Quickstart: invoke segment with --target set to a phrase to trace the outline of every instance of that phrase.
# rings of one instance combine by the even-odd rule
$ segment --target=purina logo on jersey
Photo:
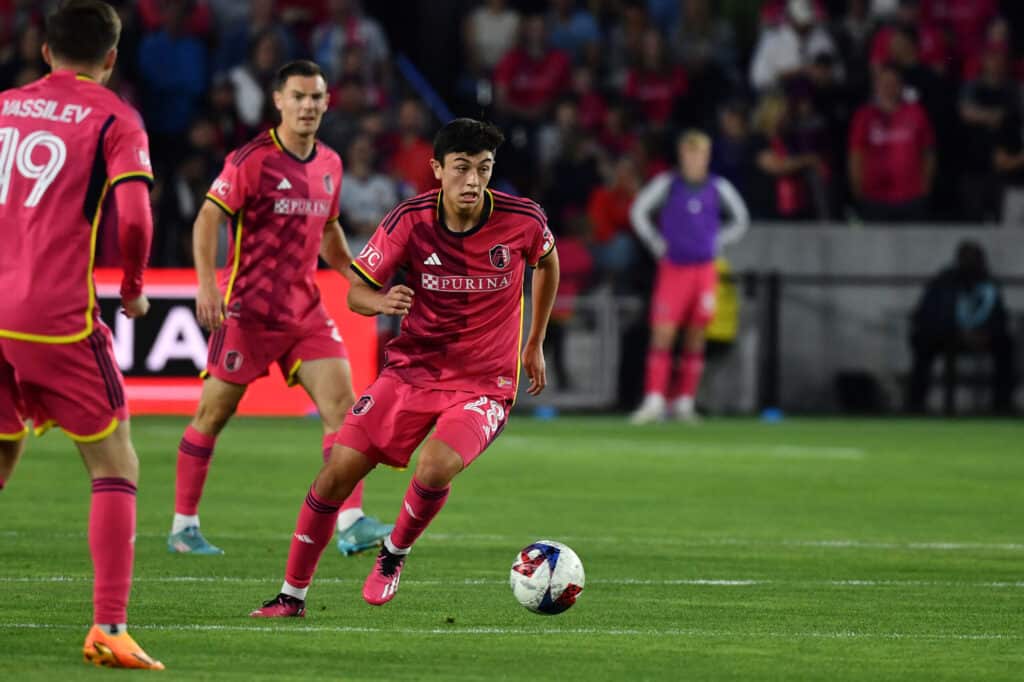
[[[329,215],[329,210],[330,202],[327,200],[314,200],[303,198],[284,198],[275,200],[274,205],[274,212],[277,214],[290,215],[301,215],[324,216]]]
[[[373,407],[374,403],[372,396],[368,395],[362,395],[352,408],[352,415],[361,415],[366,413]]]
[[[502,290],[512,285],[512,278],[509,274],[489,276],[456,276],[421,273],[421,287],[426,290],[444,292],[481,292]]]
[[[499,244],[492,247],[489,252],[490,263],[497,269],[505,269],[509,264],[511,260],[510,248],[503,244]]]
[[[329,194],[333,194],[333,179],[331,174],[327,174],[323,176],[323,180],[325,191]]]

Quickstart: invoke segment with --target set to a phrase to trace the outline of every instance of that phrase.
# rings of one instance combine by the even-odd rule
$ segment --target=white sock
[[[645,394],[644,403],[646,405],[652,405],[663,406],[665,403],[665,397],[660,393],[652,393],[654,392]]]
[[[407,555],[411,551],[411,547],[405,548],[404,549],[398,548],[392,543],[390,535],[384,539],[384,547],[391,553],[397,555],[403,556]]]
[[[282,586],[280,592],[288,596],[304,601],[309,588],[300,588],[290,585],[286,580]]]
[[[172,524],[172,534],[181,532],[182,531],[189,527],[199,527],[200,523],[198,515],[186,515],[175,513]]]
[[[109,635],[116,635],[127,632],[127,627],[126,623],[119,623],[117,624],[97,624],[98,627],[104,632]]]
[[[694,411],[695,406],[694,401],[694,397],[684,395],[677,398],[674,402],[674,410],[679,413],[692,414]]]
[[[340,532],[346,530],[354,524],[365,515],[361,508],[342,509],[337,518],[337,528]]]

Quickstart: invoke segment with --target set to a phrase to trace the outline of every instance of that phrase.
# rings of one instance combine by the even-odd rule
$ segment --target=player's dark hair
[[[45,23],[45,40],[52,54],[59,59],[69,62],[90,65],[102,63],[109,51],[117,45],[121,30],[121,21],[114,8],[101,0],[66,0],[53,12],[47,16]]]
[[[444,158],[447,154],[457,152],[465,153],[471,156],[487,151],[495,153],[504,140],[504,135],[498,127],[491,123],[470,118],[458,118],[451,121],[441,128],[434,137],[433,150],[435,160],[443,164]]]
[[[312,77],[320,76],[326,79],[322,70],[315,62],[308,60],[296,60],[287,63],[280,67],[276,73],[273,82],[273,89],[278,92],[283,88],[288,79],[293,76]]]

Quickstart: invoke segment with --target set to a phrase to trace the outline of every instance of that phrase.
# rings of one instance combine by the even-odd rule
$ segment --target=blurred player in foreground
[[[349,308],[363,315],[403,314],[401,334],[387,345],[387,363],[378,378],[356,402],[337,437],[330,458],[314,482],[300,510],[280,594],[250,614],[256,617],[304,616],[306,594],[340,505],[352,489],[378,464],[406,467],[415,448],[425,441],[395,524],[363,586],[363,598],[372,605],[384,604],[395,596],[404,562],[413,544],[445,504],[452,479],[481,455],[505,427],[519,384],[520,361],[530,381],[529,394],[538,395],[547,384],[542,346],[558,283],[558,259],[544,213],[535,202],[487,189],[503,134],[489,123],[463,118],[448,123],[435,135],[432,168],[442,187],[405,201],[388,214],[352,266],[356,275],[349,296]],[[526,266],[533,266],[531,334],[522,346],[523,285]],[[398,269],[405,269],[409,286],[386,286]]]
[[[647,360],[644,401],[631,417],[632,424],[643,424],[663,420],[669,410],[674,418],[693,423],[698,420],[695,408],[695,397],[704,367],[705,330],[715,313],[716,282],[715,257],[720,248],[739,239],[749,227],[749,214],[745,204],[729,180],[708,173],[711,149],[710,137],[701,132],[692,130],[681,134],[677,144],[679,172],[667,171],[653,178],[639,193],[629,213],[635,230],[659,262],[650,315],[651,339]],[[670,407],[667,398],[673,366],[673,350],[679,331],[683,331],[682,354],[675,397]],[[722,209],[732,218],[730,222],[720,226]],[[659,211],[658,227],[650,219],[655,211]]]
[[[302,60],[283,65],[275,77],[273,99],[282,123],[231,153],[207,196],[194,225],[194,254],[199,284],[196,307],[199,324],[211,329],[205,380],[197,412],[179,444],[176,483],[175,510],[168,542],[169,551],[205,555],[224,553],[201,535],[198,509],[216,441],[252,381],[266,375],[276,361],[289,385],[301,384],[316,405],[323,423],[323,456],[326,461],[333,438],[354,401],[350,366],[342,337],[322,304],[315,280],[318,254],[335,270],[347,276],[352,258],[337,218],[343,166],[337,153],[314,138],[328,103],[326,83],[318,64]],[[379,545],[392,527],[363,514],[361,481],[347,498],[338,519],[338,549],[346,555]],[[225,214],[232,224],[229,262],[217,286],[215,262],[219,230]]]
[[[130,438],[123,380],[114,357],[111,332],[99,317],[93,272],[96,237],[104,207],[114,201],[124,272],[120,290],[124,314],[132,319],[145,315],[150,307],[143,290],[143,275],[153,233],[148,188],[152,180],[147,137],[138,113],[103,86],[114,68],[121,25],[115,10],[100,0],[70,0],[47,18],[43,56],[53,72],[43,79],[0,94],[0,228],[5,246],[0,250],[0,444],[0,488],[9,477],[23,449],[30,418],[38,434],[56,424],[76,443],[92,482],[88,538],[94,570],[93,623],[83,646],[84,659],[101,666],[161,670],[165,667],[147,655],[127,633],[127,607],[132,581],[136,519],[136,490],[139,466]]]

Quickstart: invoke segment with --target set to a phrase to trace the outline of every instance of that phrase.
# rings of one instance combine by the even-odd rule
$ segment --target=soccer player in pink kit
[[[103,210],[114,203],[123,261],[122,312],[131,319],[147,314],[150,305],[143,292],[143,274],[153,233],[147,185],[152,182],[147,137],[138,113],[103,86],[114,68],[121,25],[115,10],[99,0],[70,0],[47,18],[43,56],[53,73],[21,88],[0,92],[0,221],[5,242],[0,252],[0,446],[0,486],[10,477],[23,449],[30,419],[38,434],[56,424],[76,443],[92,482],[88,540],[94,569],[93,624],[82,647],[85,659],[98,665],[159,670],[165,666],[149,657],[127,633],[127,604],[131,588],[135,538],[138,459],[131,443],[123,380],[114,359],[111,332],[99,317],[92,271],[96,238]]]
[[[401,334],[386,346],[386,365],[373,385],[357,400],[338,435],[330,457],[315,480],[301,508],[292,541],[281,593],[250,614],[255,617],[304,616],[306,594],[340,505],[351,489],[378,464],[406,467],[415,448],[426,438],[395,524],[362,588],[365,601],[378,606],[394,598],[405,559],[414,543],[445,504],[451,480],[485,450],[505,427],[519,384],[520,360],[530,381],[529,393],[539,394],[547,384],[542,346],[558,283],[558,260],[544,214],[535,202],[486,189],[503,136],[494,125],[462,117],[447,124],[436,134],[431,165],[442,187],[401,203],[385,218],[351,267],[357,276],[349,293],[349,308],[363,315],[403,314]],[[531,334],[522,346],[523,283],[526,266],[533,266]],[[400,268],[406,270],[408,286],[386,284]]]
[[[300,384],[315,402],[324,425],[323,456],[326,461],[334,435],[354,401],[350,367],[342,338],[322,303],[315,280],[318,254],[334,269],[347,275],[352,259],[337,217],[342,178],[341,158],[314,137],[327,107],[326,83],[318,64],[300,59],[282,66],[276,75],[273,98],[282,123],[233,152],[212,185],[194,225],[194,254],[199,284],[196,307],[198,322],[211,330],[204,386],[194,419],[183,435],[178,451],[175,510],[167,546],[171,552],[207,555],[224,553],[206,541],[199,529],[198,509],[216,440],[252,381],[267,374],[271,364],[277,362],[289,385]],[[362,513],[362,484],[349,495],[339,516],[339,551],[350,554],[378,545],[392,528]],[[229,262],[217,284],[215,261],[218,233],[225,214],[232,224]]]
[[[651,340],[647,358],[645,399],[631,417],[632,424],[642,424],[663,420],[669,408],[667,398],[672,370],[672,352],[679,330],[683,331],[683,352],[679,369],[678,388],[670,409],[673,417],[691,423],[698,421],[694,403],[704,365],[705,330],[714,315],[716,278],[714,261],[719,248],[740,239],[749,225],[749,215],[744,202],[728,179],[708,174],[712,141],[705,133],[691,130],[683,133],[676,144],[680,171],[661,173],[640,190],[630,212],[634,229],[659,261],[657,276],[651,307]],[[659,225],[655,226],[649,216],[659,210]],[[728,214],[731,220],[722,226],[720,212]]]

